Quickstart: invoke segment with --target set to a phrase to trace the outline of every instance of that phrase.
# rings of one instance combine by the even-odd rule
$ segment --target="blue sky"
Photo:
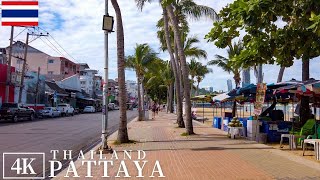
[[[87,62],[92,69],[97,69],[102,75],[104,60],[104,46],[103,31],[101,30],[102,18],[104,11],[104,0],[94,0],[88,1],[78,0],[58,1],[40,0],[40,17],[39,15],[40,26],[46,30],[79,62]],[[159,52],[159,42],[156,36],[156,23],[161,16],[161,9],[157,3],[147,4],[142,12],[137,9],[134,0],[118,0],[122,11],[125,36],[125,52],[127,56],[132,54],[136,43],[148,43],[158,52],[163,59],[168,59],[168,54]],[[199,60],[204,64],[209,60],[213,59],[215,54],[226,56],[226,50],[216,48],[213,43],[207,43],[204,37],[210,30],[212,26],[212,21],[203,18],[200,22],[189,20],[191,28],[190,35],[196,35],[202,42],[196,45],[206,50],[208,54],[208,60]],[[205,77],[204,81],[200,85],[201,87],[212,86],[216,90],[227,90],[227,79],[232,79],[232,75],[225,72],[221,69],[212,65],[213,72]],[[110,68],[109,78],[117,78],[116,39],[116,32],[109,35],[109,61]],[[272,65],[266,65],[264,68],[264,78],[267,83],[276,82],[279,67]],[[219,12],[223,7],[234,0],[194,0],[199,4],[206,5],[212,7]],[[301,61],[296,61],[295,65],[285,71],[284,80],[288,80],[292,78],[301,79]],[[45,44],[40,40],[35,40],[30,45],[47,53],[54,56],[61,56]],[[4,47],[9,45],[9,41],[10,27],[0,27],[0,47]],[[320,64],[319,60],[312,60],[310,67],[310,77],[320,79],[319,74],[317,69]],[[135,80],[135,72],[126,71],[126,79]],[[25,41],[25,32],[14,39]],[[114,16],[114,12],[110,2],[109,5],[109,13]],[[23,29],[16,28],[15,36]],[[251,81],[256,82],[252,72]],[[66,53],[62,53],[68,58],[72,60]]]

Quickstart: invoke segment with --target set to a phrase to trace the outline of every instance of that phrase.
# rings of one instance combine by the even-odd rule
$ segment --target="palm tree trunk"
[[[236,100],[233,101],[232,113],[232,117],[236,117],[236,113],[237,107]]]
[[[201,82],[197,81],[197,85],[196,96],[200,95],[199,94],[199,83]]]
[[[178,50],[176,42],[175,41],[174,46],[175,50],[174,50],[176,62],[176,66],[178,70],[178,74],[180,78],[180,84],[179,82],[180,88],[180,93],[182,97],[183,100],[184,89],[183,84],[183,78],[181,68],[181,64],[179,62],[180,57],[179,59],[179,57]]]
[[[283,74],[284,76],[285,66],[281,66],[281,68],[280,68],[277,80],[278,84],[280,82],[282,82]]]
[[[174,13],[172,5],[170,5],[166,7],[170,18],[173,25],[174,37],[175,41],[177,44],[177,48],[178,48],[181,66],[182,73],[183,77],[184,91],[185,106],[186,120],[186,133],[190,135],[194,134],[193,127],[191,115],[191,109],[190,90],[189,71],[187,64],[186,59],[182,45],[181,39],[181,35],[178,24],[177,19]]]
[[[171,65],[173,68],[173,70],[175,78],[176,89],[177,107],[177,119],[178,127],[183,128],[185,127],[184,120],[183,122],[182,99],[181,95],[180,82],[181,80],[178,72],[179,70],[177,67],[177,62],[176,64],[177,59],[175,59],[175,58],[172,51],[169,33],[169,29],[168,24],[169,21],[167,11],[164,7],[163,9],[163,13],[165,26],[165,32],[166,42],[169,54],[170,55]]]
[[[192,97],[193,91],[194,80],[194,76],[191,76],[191,81],[192,83],[190,89],[190,97]],[[194,94],[195,94],[195,93],[194,92]]]
[[[167,86],[167,93],[166,97],[167,101],[166,99],[167,104],[167,108],[166,112],[168,113],[168,109],[170,102],[169,103],[170,99],[169,96],[170,86]]]
[[[125,65],[124,44],[124,35],[122,19],[121,11],[119,6],[117,0],[111,0],[112,5],[115,11],[116,17],[117,42],[117,54],[118,70],[118,74],[119,96],[120,122],[119,124],[118,135],[117,139],[119,143],[128,143],[129,141],[128,133],[127,128],[127,124],[126,105],[126,101],[127,93],[126,95],[125,76]]]
[[[237,109],[237,104],[235,99],[233,102],[232,113],[232,117],[236,117]],[[240,87],[240,77],[237,77],[240,75],[238,73],[238,76],[236,74],[234,77],[236,88]]]
[[[168,88],[168,98],[167,103],[168,101],[167,108],[167,112],[170,112],[171,114],[172,106],[173,93],[172,88],[173,90],[173,84],[172,82]]]
[[[144,79],[142,76],[141,81],[141,89],[142,95],[141,93],[142,99],[141,97],[142,103],[142,111],[143,119],[141,120],[145,120],[145,94],[148,94],[144,92],[146,91],[145,90],[143,80]]]
[[[171,104],[170,107],[171,105],[170,112],[170,113],[174,113],[174,107],[175,99],[174,95],[175,91],[174,82],[173,84],[172,82],[170,91],[172,95],[173,96],[169,99],[171,100]]]
[[[300,115],[301,123],[304,124],[310,117],[309,96],[302,96],[301,98],[301,102]],[[302,81],[310,80],[309,79],[309,57],[305,55],[302,58]]]
[[[137,73],[138,88],[138,115],[139,113],[138,117],[138,121],[142,121],[143,119],[143,113],[142,102],[141,98],[142,100],[141,96],[142,98],[141,93],[141,79]]]

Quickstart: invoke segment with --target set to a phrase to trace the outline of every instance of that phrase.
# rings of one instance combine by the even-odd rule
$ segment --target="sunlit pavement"
[[[134,121],[129,124],[129,131],[130,139],[138,141],[135,143],[113,146],[117,153],[118,151],[119,160],[111,159],[112,155],[106,155],[107,159],[114,162],[112,167],[109,163],[108,170],[109,179],[127,179],[124,172],[120,172],[119,176],[124,178],[114,178],[118,175],[120,161],[124,159],[124,155],[122,150],[133,150],[131,160],[124,160],[130,176],[134,179],[143,179],[141,178],[136,178],[138,171],[133,161],[137,159],[137,150],[143,150],[147,153],[144,160],[148,161],[143,170],[144,179],[159,179],[151,177],[156,160],[159,161],[165,178],[160,179],[171,179],[169,180],[182,179],[208,180],[215,179],[320,179],[320,164],[289,153],[274,149],[271,147],[253,142],[239,139],[233,140],[227,138],[225,133],[219,130],[195,122],[194,124],[197,135],[185,137],[180,135],[186,130],[177,128],[176,129],[175,116],[170,114],[160,113],[155,120],[143,121]],[[104,172],[103,166],[93,166],[91,172],[94,179],[101,179]],[[80,160],[76,161],[77,172],[81,179],[84,179],[87,174],[87,166],[82,166]],[[58,175],[57,179],[66,179],[66,170]],[[115,133],[109,138],[116,141],[117,134]],[[158,177],[160,173],[154,173],[154,177]],[[100,157],[96,156],[94,160],[99,161]],[[72,173],[69,173],[69,179],[72,179]],[[140,164],[143,164],[141,159]]]

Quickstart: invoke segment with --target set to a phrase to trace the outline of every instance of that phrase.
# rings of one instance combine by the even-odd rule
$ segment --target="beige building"
[[[40,74],[45,75],[49,79],[60,80],[71,76],[79,73],[79,68],[81,67],[77,64],[63,57],[54,57],[47,54],[31,46],[28,46],[27,63],[27,71],[36,72],[40,66]],[[23,62],[25,47],[25,43],[18,41],[13,46],[12,54],[13,56],[11,65],[16,68],[17,71],[20,72],[22,71]],[[8,53],[8,48],[6,48],[6,49]]]

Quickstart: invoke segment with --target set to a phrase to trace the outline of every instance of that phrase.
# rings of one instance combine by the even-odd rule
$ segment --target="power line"
[[[49,35],[58,46],[70,57],[75,61],[79,63],[79,61],[75,59],[72,55],[65,50],[65,48],[63,48],[53,36],[48,32],[42,28],[41,27],[37,27],[40,29],[48,33]]]
[[[78,61],[70,54],[57,42],[51,34],[48,35],[58,44],[58,46],[62,49],[64,49],[62,50],[68,54],[66,55],[68,55],[74,60],[79,63],[79,61]]]
[[[15,39],[16,38],[26,30],[29,28],[24,28],[24,30],[22,30],[19,34],[18,32],[18,36],[17,34],[13,39]]]
[[[59,52],[62,56],[64,56],[62,52],[61,54],[61,52],[50,40],[46,37],[45,37],[48,42]]]
[[[58,54],[62,55],[63,56],[61,53],[60,53],[46,42],[40,37],[39,39],[43,42],[49,47],[53,50]]]

